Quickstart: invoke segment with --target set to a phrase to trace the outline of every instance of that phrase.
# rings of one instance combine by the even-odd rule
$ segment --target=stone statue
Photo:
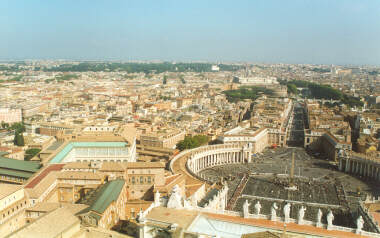
[[[357,228],[356,231],[357,234],[360,234],[362,230],[364,224],[364,220],[363,220],[362,216],[359,216],[356,221]]]
[[[322,213],[321,209],[318,209],[317,215],[317,219],[316,223],[317,227],[323,226],[322,225],[321,221],[322,217],[323,213]]]
[[[276,212],[276,211],[278,208],[277,204],[275,202],[272,204],[271,211],[271,220],[274,221],[275,221],[277,217]]]
[[[298,217],[298,224],[303,224],[304,217],[306,209],[304,206],[301,206],[300,210],[299,208]]]
[[[154,195],[154,203],[156,207],[159,206],[160,206],[160,194],[158,190],[157,190],[155,194]]]
[[[283,208],[284,215],[285,217],[285,221],[286,223],[289,222],[290,214],[290,206],[292,206],[288,203],[286,203],[286,204]]]
[[[197,200],[194,194],[191,198],[191,206],[193,207],[197,207]]]
[[[141,209],[138,214],[138,215],[137,219],[139,223],[144,223],[145,221],[144,215],[142,209]]]
[[[330,210],[328,214],[327,215],[327,224],[328,222],[327,227],[328,230],[332,229],[334,216],[331,210]]]
[[[184,208],[191,209],[192,207],[190,201],[185,199],[184,202]]]
[[[167,207],[170,208],[181,208],[183,207],[182,202],[182,197],[181,195],[179,186],[176,184],[173,188],[167,204]]]
[[[257,203],[255,205],[255,213],[256,215],[260,215],[261,207],[261,205],[259,201],[257,201]]]
[[[248,218],[249,216],[249,208],[250,204],[247,199],[246,201],[245,199],[245,203],[243,205],[243,214],[244,218]]]

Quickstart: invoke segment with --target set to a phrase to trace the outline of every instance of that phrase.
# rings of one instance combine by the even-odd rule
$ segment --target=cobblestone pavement
[[[337,166],[330,162],[325,160],[316,158],[310,155],[302,148],[279,148],[275,149],[268,149],[262,154],[258,155],[254,163],[226,165],[218,166],[201,171],[201,174],[211,181],[220,181],[220,177],[230,178],[229,185],[233,188],[240,181],[241,177],[244,173],[262,173],[289,174],[291,163],[291,155],[293,150],[295,154],[295,176],[299,176],[311,178],[322,182],[325,181],[329,181],[334,182],[337,178],[341,182],[348,195],[355,195],[359,190],[361,194],[367,193],[372,195],[379,196],[380,194],[380,185],[372,182],[368,178],[357,177],[338,171]]]

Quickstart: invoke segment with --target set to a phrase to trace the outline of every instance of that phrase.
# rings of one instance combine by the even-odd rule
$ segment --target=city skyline
[[[380,50],[377,43],[380,39],[380,30],[375,24],[380,21],[380,3],[373,1],[293,1],[289,2],[277,1],[240,1],[239,4],[222,1],[179,3],[172,1],[117,2],[85,1],[78,3],[4,1],[4,13],[0,18],[0,26],[4,34],[0,41],[0,60],[50,59],[85,60],[150,61],[154,60],[167,61],[250,62],[265,63],[327,64],[344,65],[380,65]]]

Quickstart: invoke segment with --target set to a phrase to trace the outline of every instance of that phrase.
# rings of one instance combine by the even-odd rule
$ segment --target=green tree
[[[186,82],[183,75],[180,75],[179,77],[181,81],[182,84],[186,84]]]
[[[27,150],[26,150],[24,158],[24,160],[29,160],[39,153],[42,150],[37,148],[32,148]]]
[[[287,89],[288,93],[293,93],[291,94],[297,95],[298,91],[296,85],[292,84],[287,84]]]
[[[23,134],[16,131],[15,130],[14,144],[17,146],[23,146],[25,145],[24,140]]]
[[[11,130],[9,131],[14,130],[19,133],[25,132],[25,127],[23,123],[21,122],[19,123],[14,123],[7,129]]]
[[[207,144],[209,140],[208,136],[202,135],[198,135],[194,136],[186,136],[184,140],[179,141],[177,144],[177,150],[178,148],[181,152],[182,151],[186,149],[190,149],[194,148]]]
[[[167,76],[165,74],[163,77],[163,84],[166,85],[167,83]]]

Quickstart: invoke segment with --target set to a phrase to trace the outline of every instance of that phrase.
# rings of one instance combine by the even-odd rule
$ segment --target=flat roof
[[[22,187],[21,185],[7,184],[0,184],[0,199],[2,199],[19,190],[20,189],[22,189]]]
[[[50,212],[36,220],[36,221],[25,226],[7,236],[7,237],[22,238],[42,238],[61,237],[62,233],[66,231],[77,224],[80,224],[80,220],[65,207],[62,207]]]
[[[95,148],[102,147],[100,148],[115,147],[126,147],[127,143],[125,142],[70,142],[59,152],[55,155],[53,159],[48,162],[51,163],[61,163],[61,162],[73,148],[78,147],[88,147]]]

